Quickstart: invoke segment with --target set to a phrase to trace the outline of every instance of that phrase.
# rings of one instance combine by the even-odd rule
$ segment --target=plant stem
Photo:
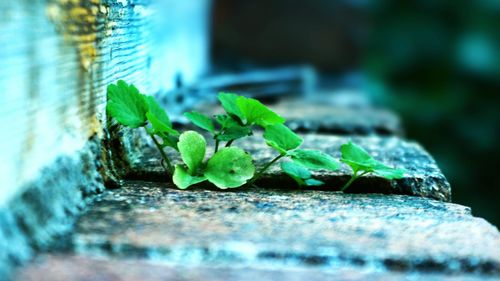
[[[366,171],[358,175],[358,171],[354,171],[354,173],[352,177],[350,179],[340,190],[343,191],[345,190],[357,179],[370,172]]]
[[[358,178],[356,174],[354,174],[346,184],[339,190],[344,191]]]
[[[167,170],[166,168],[167,173],[172,174],[173,170],[172,164],[171,163],[164,151],[161,145],[151,133],[150,135],[154,143],[160,152],[161,155],[163,159],[167,165]]]
[[[235,139],[228,141],[225,146],[226,147],[230,147],[234,140]]]
[[[215,141],[215,144],[214,155],[217,151],[218,153],[219,145],[219,141],[217,138]]]
[[[257,179],[261,177],[264,172],[273,164],[283,157],[286,156],[280,154],[268,163],[256,174],[255,175],[248,183],[250,185],[254,183]]]

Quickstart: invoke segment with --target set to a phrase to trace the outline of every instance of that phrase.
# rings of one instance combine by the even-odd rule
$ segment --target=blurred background
[[[431,0],[386,1],[346,0],[259,0],[245,1],[215,0],[212,9],[211,56],[215,69],[223,71],[242,71],[253,68],[303,64],[311,65],[318,71],[320,85],[324,87],[349,87],[365,92],[374,102],[394,110],[402,117],[407,137],[419,141],[434,156],[451,183],[454,202],[472,207],[473,214],[485,218],[494,224],[500,226],[500,184],[496,175],[500,160],[500,121],[500,0],[457,1]]]

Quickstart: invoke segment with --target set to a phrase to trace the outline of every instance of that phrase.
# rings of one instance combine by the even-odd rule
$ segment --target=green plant
[[[382,163],[372,158],[364,149],[350,141],[348,143],[341,146],[341,161],[351,167],[353,174],[351,178],[341,189],[343,191],[346,189],[358,178],[369,173],[373,173],[390,180],[393,179],[398,179],[403,177],[404,171],[403,169],[397,169],[389,167]]]
[[[107,91],[107,113],[121,124],[130,128],[144,128],[161,154],[162,162],[166,163],[165,169],[172,178],[173,183],[182,190],[196,184],[207,181],[222,189],[239,187],[253,184],[275,163],[282,159],[289,159],[280,163],[281,169],[301,186],[312,186],[323,185],[322,181],[313,178],[311,171],[321,169],[335,171],[340,167],[340,163],[329,155],[318,150],[300,149],[303,139],[284,125],[285,119],[255,99],[244,97],[229,93],[219,93],[218,98],[226,114],[216,115],[212,118],[196,111],[188,112],[184,114],[193,124],[209,133],[214,141],[214,150],[211,156],[207,158],[207,142],[201,134],[194,131],[186,131],[181,134],[173,128],[168,116],[154,98],[140,93],[136,87],[121,80],[114,84],[109,84]],[[347,188],[354,180],[367,173],[372,172],[389,179],[402,177],[402,170],[394,169],[388,167],[370,157],[365,151],[351,143],[342,146],[342,157],[341,161],[351,166],[354,172],[353,176],[343,189]],[[235,140],[252,135],[255,127],[261,127],[264,131],[263,137],[267,145],[279,152],[275,157],[256,171],[251,155],[240,148],[232,146]],[[173,166],[164,149],[168,147],[172,148],[180,154],[183,163]]]
[[[163,160],[167,165],[166,169],[167,173],[171,175],[173,171],[173,167],[169,159],[163,149],[166,147],[171,147],[176,150],[178,150],[177,144],[178,140],[179,132],[174,129],[167,114],[156,101],[153,97],[140,94],[137,88],[131,84],[129,85],[121,79],[115,84],[108,85],[107,90],[107,103],[106,107],[107,113],[118,121],[122,125],[132,128],[137,128],[144,127],[158,149]]]

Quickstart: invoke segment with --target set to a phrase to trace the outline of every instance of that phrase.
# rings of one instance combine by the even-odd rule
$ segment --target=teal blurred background
[[[359,0],[343,1],[321,0],[300,1],[294,0],[262,0],[244,1],[216,0],[213,9],[212,55],[218,68],[235,70],[255,67],[305,63],[312,65],[321,73],[322,83],[326,85],[357,87],[368,93],[375,102],[393,109],[402,116],[408,138],[418,140],[432,153],[452,185],[453,201],[472,207],[474,215],[480,216],[500,226],[500,186],[497,171],[500,166],[500,62],[500,0],[457,1],[419,0],[400,1],[394,0],[377,1]]]

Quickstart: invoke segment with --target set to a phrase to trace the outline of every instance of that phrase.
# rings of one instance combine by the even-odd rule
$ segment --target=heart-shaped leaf
[[[208,180],[219,188],[223,189],[230,188],[235,188],[247,183],[245,182],[253,177],[255,170],[251,156],[241,149],[236,147],[228,147],[220,150],[212,156],[209,160],[204,174]]]

